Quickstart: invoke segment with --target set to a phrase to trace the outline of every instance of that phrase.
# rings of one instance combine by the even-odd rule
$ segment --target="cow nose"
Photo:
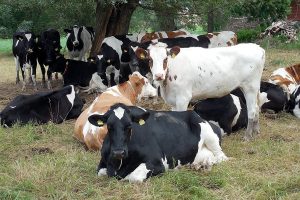
[[[155,74],[155,80],[161,81],[159,80],[164,80],[163,74]]]
[[[124,158],[125,154],[125,151],[123,150],[115,150],[117,151],[113,151],[113,157],[117,159],[121,159]]]
[[[74,46],[78,46],[79,44],[80,43],[76,41],[74,42],[73,43]]]

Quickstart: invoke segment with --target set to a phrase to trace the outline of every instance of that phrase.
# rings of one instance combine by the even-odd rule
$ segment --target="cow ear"
[[[178,54],[180,51],[180,47],[178,46],[174,46],[176,47],[171,48],[169,52],[169,56],[170,54],[172,58],[175,58]]]
[[[88,121],[95,126],[102,127],[107,121],[107,116],[103,115],[95,114],[93,115],[92,115],[88,117]]]
[[[148,55],[147,51],[141,48],[137,48],[137,50],[135,52],[138,58],[141,59],[146,59],[146,58]]]
[[[136,107],[132,107],[130,110],[130,114],[131,118],[132,121],[139,124],[139,125],[143,125],[147,122],[145,122],[148,118],[150,114],[149,112],[141,108]]]
[[[71,33],[73,31],[69,29],[64,29],[64,32],[69,33]]]
[[[18,40],[23,40],[25,38],[21,35],[17,35],[14,37]]]

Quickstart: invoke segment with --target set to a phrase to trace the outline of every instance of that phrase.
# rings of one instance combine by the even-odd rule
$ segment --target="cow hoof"
[[[221,155],[217,157],[216,162],[217,163],[224,162],[222,161],[227,161],[229,158],[224,154],[225,155]]]

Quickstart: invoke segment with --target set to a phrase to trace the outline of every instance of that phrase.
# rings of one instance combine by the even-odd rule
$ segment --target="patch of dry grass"
[[[261,114],[260,118],[261,134],[253,141],[246,143],[241,140],[244,130],[223,139],[223,151],[233,159],[227,162],[214,166],[211,172],[194,171],[186,168],[176,171],[170,171],[159,177],[154,177],[142,184],[134,184],[104,177],[96,177],[96,168],[99,161],[99,152],[87,152],[82,145],[72,138],[72,132],[75,121],[69,121],[59,125],[50,124],[39,126],[27,125],[23,127],[16,126],[10,129],[0,128],[0,199],[296,199],[300,199],[300,120],[287,113],[282,113],[275,119],[270,119]],[[0,88],[1,92],[0,101],[0,109],[2,109],[8,101],[21,92],[15,82],[15,70],[13,56],[0,54]],[[266,69],[264,73],[265,81],[272,71],[280,67],[300,62],[300,52],[295,50],[267,49],[267,56]],[[160,100],[155,105],[148,101],[142,102],[144,107],[159,109],[169,109]],[[30,87],[25,93],[33,93]],[[57,88],[61,83],[59,79],[56,83]],[[96,96],[89,96],[89,102]]]

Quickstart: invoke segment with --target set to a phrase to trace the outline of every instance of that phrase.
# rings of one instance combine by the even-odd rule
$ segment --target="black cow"
[[[72,29],[64,29],[64,30],[67,34],[67,41],[66,45],[71,59],[77,58],[82,61],[86,61],[85,55],[89,52],[92,46],[92,42],[94,37],[94,32],[92,28],[93,27],[86,28],[88,27],[82,26],[80,27],[76,25],[74,25]]]
[[[232,94],[229,94],[225,96],[220,98],[211,98],[199,101],[194,107],[194,111],[198,114],[204,119],[210,122],[215,123],[224,131],[224,134],[230,134],[242,128],[246,128],[248,123],[247,111],[247,107],[245,103],[239,97]]]
[[[40,36],[39,35],[37,44],[38,48],[38,51],[37,49],[38,55],[38,61],[40,65],[42,72],[43,83],[45,84],[45,65],[49,65],[56,60],[56,59],[60,54],[61,47],[60,42],[60,35],[58,31],[54,29],[49,29],[47,30],[42,32]],[[52,70],[49,66],[47,72],[48,81],[47,86],[49,90],[51,86],[52,73],[56,71]]]
[[[289,102],[288,111],[289,112],[296,116],[298,118],[300,118],[300,86],[298,85],[291,95],[290,98]]]
[[[227,160],[226,156],[223,152],[220,146],[220,129],[216,126],[205,121],[193,111],[178,112],[145,110],[141,108],[122,104],[116,104],[109,109],[104,115],[94,114],[89,117],[90,123],[96,126],[102,126],[107,123],[108,133],[104,140],[103,146],[101,152],[101,160],[98,167],[98,175],[102,175],[106,174],[111,177],[115,177],[119,179],[127,179],[130,181],[142,181],[151,176],[157,175],[170,168],[175,168],[184,165],[190,165],[198,169],[202,167],[210,167],[215,163]]]
[[[30,95],[20,95],[16,97],[1,111],[0,116],[1,125],[7,127],[11,127],[14,123],[19,123],[23,125],[27,123],[32,122],[36,124],[42,124],[51,121],[54,123],[61,123],[67,119],[72,119],[77,117],[80,115],[84,102],[76,95],[74,90],[74,86],[68,86],[61,89],[55,91],[49,92],[42,92]]]
[[[36,37],[32,32],[26,31],[28,32],[20,32],[14,33],[13,38],[13,42],[12,51],[15,58],[16,70],[17,73],[16,78],[16,83],[20,83],[19,72],[20,68],[21,70],[23,81],[23,85],[22,90],[25,90],[26,86],[26,70],[27,68],[29,72],[28,75],[28,79],[33,82],[34,89],[37,90],[36,83],[36,70],[37,62],[36,60],[37,58]]]
[[[88,87],[94,73],[97,77],[97,64],[93,62],[87,62],[68,59],[67,59],[63,57],[65,56],[61,55],[50,65],[51,69],[62,74],[64,82],[64,86],[68,85],[72,85],[77,86],[84,88]],[[107,88],[106,86],[102,84],[101,88],[100,86],[101,91],[105,90]],[[100,84],[102,83],[101,81]]]
[[[288,105],[288,100],[287,95],[280,86],[276,85],[272,83],[262,81],[260,87],[259,104],[261,111],[261,112],[278,113],[278,112],[286,110]],[[230,93],[233,94],[241,98],[244,103],[246,102],[243,92],[239,89],[234,90]]]

